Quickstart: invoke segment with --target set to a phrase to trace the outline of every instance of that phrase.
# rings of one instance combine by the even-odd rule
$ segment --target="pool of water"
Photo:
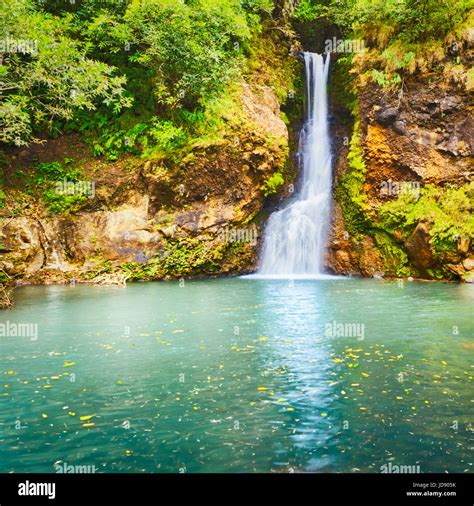
[[[15,292],[16,309],[0,312],[3,334],[0,338],[0,472],[57,472],[57,466],[88,466],[98,472],[379,472],[407,465],[420,472],[472,472],[474,344],[472,322],[474,287],[460,284],[406,282],[360,279],[281,280],[232,279],[130,284],[126,288],[83,286],[24,287]],[[29,332],[24,328],[15,333],[21,323],[33,324]]]

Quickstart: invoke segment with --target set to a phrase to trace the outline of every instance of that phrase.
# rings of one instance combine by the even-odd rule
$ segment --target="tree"
[[[87,57],[89,46],[68,36],[71,20],[70,16],[60,18],[35,10],[29,0],[2,0],[0,8],[0,142],[20,146],[29,144],[34,138],[35,130],[46,127],[52,130],[55,120],[66,120],[71,119],[75,110],[82,109],[94,110],[98,104],[104,104],[116,111],[131,105],[131,99],[125,95],[126,77],[115,75],[114,67]]]

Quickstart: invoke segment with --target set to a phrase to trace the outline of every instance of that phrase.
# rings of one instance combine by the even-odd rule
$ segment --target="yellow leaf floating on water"
[[[294,411],[294,408],[293,407],[289,407],[288,406],[287,411]]]
[[[362,372],[361,375],[365,377],[369,377],[369,374],[364,372]]]
[[[76,416],[76,413],[74,412],[70,412],[72,411],[68,412],[68,415],[71,416]]]
[[[7,370],[7,375],[13,375],[16,373],[12,370],[8,371]]]
[[[92,419],[95,415],[96,417],[95,413],[94,415],[81,416],[80,419],[80,421],[86,421]]]
[[[321,417],[327,417],[327,413],[321,413]]]
[[[129,456],[133,454],[132,450],[127,450],[129,449],[125,450],[125,455]]]
[[[258,387],[257,390],[260,391],[265,391],[269,389],[266,387],[260,386],[262,387]]]
[[[337,358],[332,360],[334,361],[333,362],[337,363],[341,363],[344,361],[341,359]]]
[[[41,414],[42,418],[47,419],[48,417],[48,415],[44,413]]]
[[[359,409],[362,411],[366,411],[369,409],[366,407],[360,407]]]
[[[449,364],[447,362],[443,360],[442,362],[441,360],[441,364],[444,366],[447,366]]]
[[[70,367],[76,364],[74,363],[76,362],[69,362],[65,361],[63,365],[65,366],[63,367]]]
[[[58,376],[52,376],[51,379],[54,380],[58,380],[61,378]]]
[[[89,427],[95,426],[95,423],[86,423],[82,425],[82,426],[86,428]]]
[[[284,402],[288,399],[282,398],[281,398],[276,401],[278,402]]]

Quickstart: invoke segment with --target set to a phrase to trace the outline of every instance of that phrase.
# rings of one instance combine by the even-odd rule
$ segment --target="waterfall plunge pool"
[[[38,338],[6,336],[0,337],[0,472],[54,472],[58,465],[94,466],[97,472],[379,472],[389,465],[418,466],[421,472],[472,472],[473,348],[471,315],[474,287],[467,285],[342,278],[313,280],[232,279],[192,280],[182,286],[177,282],[136,283],[123,288],[84,286],[20,287],[16,292],[16,309],[2,312],[1,322],[38,324]],[[328,336],[328,325],[337,328],[363,327],[363,334]]]

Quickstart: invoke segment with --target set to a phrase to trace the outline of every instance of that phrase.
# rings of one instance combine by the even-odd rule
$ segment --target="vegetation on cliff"
[[[366,250],[373,247],[380,259],[372,270],[354,269],[361,273],[460,279],[466,276],[465,265],[474,241],[472,226],[472,189],[466,182],[469,126],[460,105],[472,91],[473,80],[469,30],[473,14],[469,0],[301,0],[291,5],[267,0],[134,0],[115,3],[102,0],[61,1],[3,0],[0,9],[0,212],[9,218],[8,244],[2,255],[9,275],[20,278],[29,264],[47,271],[48,255],[62,255],[72,266],[67,275],[93,279],[119,271],[133,280],[246,271],[255,265],[257,245],[217,241],[219,227],[259,226],[265,217],[264,204],[289,193],[296,174],[288,152],[297,152],[296,130],[303,116],[302,68],[296,57],[299,49],[334,52],[331,62],[331,100],[339,136],[341,167],[335,178],[335,198],[342,211],[348,247],[372,259]],[[381,181],[407,178],[421,184],[419,199],[404,193],[381,196]],[[30,251],[14,239],[34,223],[36,247]],[[64,191],[62,184],[98,184],[94,195]],[[415,244],[429,250],[429,259],[420,267],[410,251]],[[44,219],[60,237],[55,243],[44,231]],[[432,95],[438,84],[444,86],[445,104]],[[67,228],[81,229],[83,240],[68,236]],[[339,40],[362,41],[361,45],[337,47]],[[134,228],[129,239],[124,228]],[[125,214],[132,224],[120,222]],[[27,227],[20,218],[33,220]]]
[[[348,147],[339,151],[348,158],[341,173],[336,174],[335,197],[342,210],[345,230],[351,236],[345,247],[355,252],[367,249],[366,237],[371,238],[373,272],[381,271],[388,275],[458,279],[468,276],[465,266],[470,266],[470,245],[474,239],[471,217],[473,201],[472,189],[465,179],[470,142],[459,134],[460,129],[470,129],[460,107],[472,91],[472,44],[469,28],[472,24],[472,1],[405,0],[401,1],[355,0],[331,1],[303,0],[293,16],[309,30],[317,26],[327,35],[327,25],[332,26],[340,47],[328,48],[336,52],[332,96],[339,123],[347,133]],[[408,179],[409,184],[417,187],[419,192],[403,192],[397,185]],[[390,186],[395,180],[395,187],[384,193],[383,186]],[[426,241],[419,238],[420,230],[426,231]],[[353,42],[346,52],[343,41]],[[318,40],[319,48],[328,41]],[[352,115],[352,125],[346,121]],[[454,146],[449,152],[445,145]],[[415,257],[426,257],[424,262]]]
[[[58,279],[49,267],[51,255],[61,258],[64,279],[101,279],[118,271],[132,279],[150,279],[243,271],[255,263],[255,245],[217,240],[219,227],[249,227],[259,220],[264,198],[280,191],[285,180],[294,176],[289,160],[287,124],[300,117],[301,82],[292,42],[294,35],[269,0],[198,0],[186,3],[167,0],[138,0],[116,3],[94,0],[74,2],[21,0],[16,11],[12,0],[0,7],[1,26],[14,42],[33,43],[31,52],[4,51],[0,67],[10,83],[0,95],[0,153],[3,149],[1,206],[8,217],[5,232],[7,245],[2,260],[14,277],[23,277],[27,268],[29,279]],[[95,184],[92,194],[65,191],[61,186]],[[19,251],[18,237],[24,237],[28,246]],[[10,123],[25,127],[20,131],[9,130]],[[162,212],[175,217],[162,224]],[[49,226],[59,235],[55,241],[49,235]],[[55,78],[64,69],[67,79]],[[153,202],[142,204],[144,195]],[[136,225],[137,214],[144,223]],[[31,15],[35,27],[26,19]],[[89,75],[87,65],[96,72]]]

